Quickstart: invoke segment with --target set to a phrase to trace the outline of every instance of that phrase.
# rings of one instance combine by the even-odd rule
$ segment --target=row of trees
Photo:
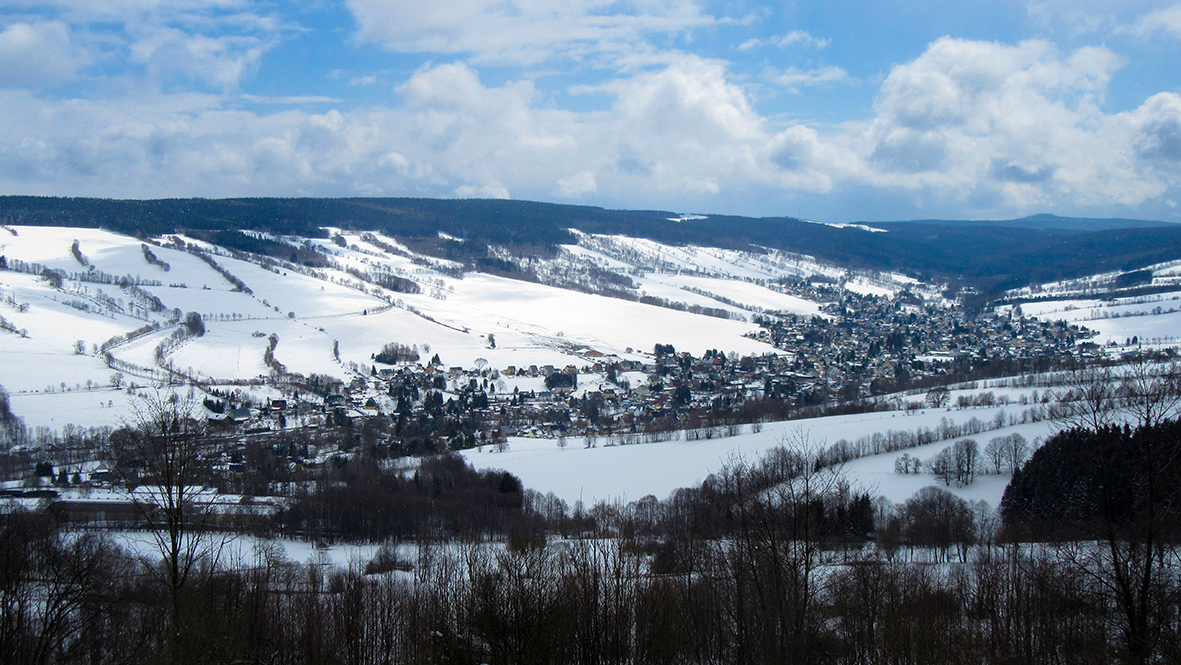
[[[1010,434],[994,437],[985,445],[982,453],[975,439],[963,439],[944,448],[925,462],[918,457],[905,453],[895,459],[895,472],[902,474],[916,474],[927,470],[947,486],[955,485],[961,487],[972,484],[977,473],[1015,473],[1030,455],[1031,445],[1019,432]]]

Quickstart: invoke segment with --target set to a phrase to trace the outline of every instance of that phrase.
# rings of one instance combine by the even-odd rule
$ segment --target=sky
[[[836,0],[766,4],[741,0],[308,0],[304,2],[210,0],[0,0],[0,193],[125,198],[273,196],[403,196],[525,199],[617,208],[797,217],[836,222],[930,218],[999,219],[1039,214],[1181,220],[1181,4],[1143,0],[1000,0],[954,3],[925,0],[871,3]]]

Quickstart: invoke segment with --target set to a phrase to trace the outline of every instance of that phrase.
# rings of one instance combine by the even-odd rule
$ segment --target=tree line
[[[625,506],[563,507],[535,493],[515,506],[501,506],[519,519],[501,538],[426,529],[409,539],[390,538],[371,560],[336,566],[320,555],[306,562],[289,561],[278,543],[262,538],[235,556],[225,547],[203,547],[182,584],[169,582],[167,556],[133,555],[99,532],[63,530],[49,515],[12,511],[0,516],[0,652],[6,662],[47,663],[596,663],[1133,663],[1176,662],[1181,646],[1178,567],[1175,554],[1158,570],[1149,594],[1148,632],[1138,633],[1111,585],[1105,559],[1078,563],[1095,542],[994,542],[978,508],[934,487],[895,508],[850,491],[840,473],[817,467],[810,456],[784,449],[755,464],[735,460],[699,488],[682,490],[663,502],[650,497]],[[406,480],[442,497],[463,463],[452,459]],[[372,495],[357,520],[380,514],[383,497]],[[519,487],[504,493],[506,478],[490,476],[495,493],[520,496]],[[424,522],[446,523],[438,513]]]

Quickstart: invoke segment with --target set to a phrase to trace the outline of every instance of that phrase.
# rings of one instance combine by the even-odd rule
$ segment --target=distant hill
[[[1178,224],[1169,222],[1120,218],[1089,218],[1063,217],[1051,214],[1037,214],[1023,218],[1004,220],[949,220],[935,219],[913,220],[905,223],[947,226],[981,226],[1018,228],[1034,230],[1058,230],[1088,232],[1124,229],[1149,228],[1178,228]],[[900,222],[863,222],[869,225],[881,228],[886,228]]]
[[[379,231],[408,241],[417,251],[462,262],[474,269],[493,256],[488,246],[497,245],[517,256],[546,255],[560,245],[576,242],[570,228],[589,233],[627,235],[673,244],[756,250],[761,246],[799,253],[854,269],[901,272],[925,280],[937,280],[978,289],[981,302],[1007,289],[1106,272],[1132,271],[1181,257],[1181,225],[1140,220],[1067,218],[1045,215],[991,222],[940,220],[866,223],[886,232],[873,232],[853,226],[808,222],[793,218],[757,218],[723,215],[683,216],[667,211],[631,211],[524,201],[387,198],[277,198],[132,200],[9,196],[0,197],[0,221],[7,224],[98,227],[134,236],[152,236],[179,231],[212,233],[240,229],[323,238],[325,226]]]

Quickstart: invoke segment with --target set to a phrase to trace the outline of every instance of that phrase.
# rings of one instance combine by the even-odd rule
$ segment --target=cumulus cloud
[[[231,90],[237,88],[243,77],[255,70],[264,52],[274,45],[274,41],[248,35],[209,36],[167,27],[157,27],[130,45],[131,61],[145,65],[153,78],[160,82],[180,77],[202,81],[222,90]]]
[[[717,62],[687,56],[675,64],[614,81],[608,87],[615,100],[608,110],[578,113],[547,107],[527,80],[490,87],[465,63],[448,63],[422,68],[397,89],[404,103],[397,107],[309,113],[298,109],[267,114],[221,108],[217,98],[194,96],[187,106],[170,96],[80,105],[13,95],[0,102],[13,110],[13,130],[0,138],[0,151],[12,168],[0,168],[0,190],[24,191],[46,178],[67,191],[110,196],[350,193],[528,197],[647,194],[657,192],[670,197],[714,194],[754,181],[771,183],[776,170],[764,148],[771,136],[740,88],[727,81],[724,66]],[[36,145],[21,137],[37,137]]]
[[[20,9],[42,18],[32,23],[17,23],[6,27],[0,35],[0,80],[15,80],[29,86],[27,79],[50,84],[70,78],[80,66],[93,65],[103,73],[95,82],[112,87],[135,86],[145,82],[154,87],[175,83],[204,85],[223,91],[235,90],[243,79],[256,70],[263,55],[277,44],[280,34],[296,29],[273,16],[258,13],[255,6],[242,0],[52,0],[45,2],[9,0],[8,9]]]
[[[556,194],[565,198],[577,198],[584,195],[597,192],[597,186],[594,173],[585,171],[573,175],[569,177],[558,180]]]
[[[100,24],[107,26],[118,25],[159,25],[183,23],[208,28],[219,25],[236,25],[241,29],[272,31],[279,28],[279,23],[273,18],[257,13],[257,5],[247,0],[5,0],[4,4],[7,9],[18,9],[26,12],[54,16],[76,27]]]
[[[0,33],[0,86],[42,87],[70,79],[80,67],[85,64],[86,58],[72,42],[70,29],[65,23],[58,21],[18,22],[5,27]]]
[[[775,167],[772,171],[774,183],[788,192],[828,193],[840,182],[856,177],[861,169],[858,155],[839,143],[823,136],[816,130],[802,125],[796,125],[778,133],[768,142],[763,151],[770,164]]]
[[[1149,160],[1163,162],[1174,170],[1181,166],[1181,95],[1174,93],[1160,93],[1147,100],[1144,104],[1128,115],[1135,129],[1135,145],[1139,154]]]
[[[1046,42],[1032,41],[1011,45],[944,38],[934,42],[920,58],[892,69],[876,102],[877,115],[855,139],[864,158],[863,180],[876,185],[921,190],[953,199],[993,199],[999,207],[1017,208],[1068,202],[1135,205],[1160,194],[1176,175],[1148,168],[1132,147],[1140,144],[1142,153],[1170,153],[1170,99],[1136,112],[1142,136],[1133,136],[1128,118],[1103,114],[1099,107],[1109,80],[1123,62],[1106,48],[1084,48],[1065,55]]]
[[[575,57],[616,52],[632,52],[640,48],[646,35],[674,33],[716,22],[701,11],[694,0],[570,0],[563,2],[540,0],[455,0],[451,2],[424,3],[417,0],[347,0],[359,26],[358,37],[363,41],[377,43],[393,51],[456,54],[471,54],[476,60],[532,64],[556,57]]]
[[[528,79],[488,84],[475,64],[459,61],[426,65],[404,79],[389,106],[352,108],[233,108],[245,95],[158,93],[87,101],[41,98],[26,89],[0,90],[7,131],[0,136],[0,191],[108,196],[391,195],[588,199],[677,209],[732,206],[747,192],[784,196],[871,190],[914,200],[1020,212],[1073,203],[1134,206],[1150,200],[1174,199],[1181,174],[1181,95],[1161,92],[1126,113],[1104,114],[1101,101],[1122,60],[1104,47],[1062,52],[1046,42],[1011,44],[941,38],[914,60],[896,66],[886,75],[869,119],[828,126],[781,122],[761,116],[725,62],[686,54],[666,54],[661,63],[622,72],[593,88],[607,103],[582,111],[559,108]]]

